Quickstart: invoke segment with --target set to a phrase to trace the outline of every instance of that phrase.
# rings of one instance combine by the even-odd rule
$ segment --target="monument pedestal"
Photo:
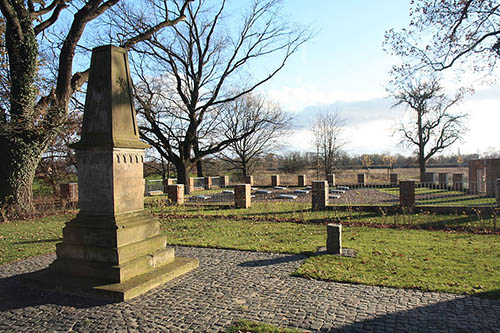
[[[166,248],[167,238],[161,234],[159,220],[144,213],[144,182],[143,175],[144,149],[149,146],[140,142],[133,104],[126,50],[111,46],[93,49],[84,115],[81,141],[73,145],[76,151],[78,170],[78,184],[80,213],[63,228],[63,242],[56,245],[57,259],[45,270],[29,274],[28,279],[36,284],[72,293],[103,297],[116,301],[128,300],[197,267],[199,263],[197,259],[175,257],[174,248]]]

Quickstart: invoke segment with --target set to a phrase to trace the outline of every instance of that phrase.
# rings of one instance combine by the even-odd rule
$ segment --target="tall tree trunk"
[[[247,177],[248,175],[248,169],[247,162],[246,160],[242,160],[241,162],[241,166],[243,177]]]
[[[196,163],[197,173],[197,177],[204,177],[203,170],[202,161],[200,160],[199,159]]]
[[[0,155],[3,161],[0,164],[0,208],[4,208],[9,207],[11,217],[24,217],[34,212],[32,186],[36,169],[41,159],[45,147],[36,142],[25,141],[1,135],[0,138]]]
[[[177,170],[177,183],[180,184],[184,184],[185,188],[185,194],[190,194],[189,179],[189,173],[190,165],[188,161],[184,161],[181,159],[178,163],[174,164]]]
[[[420,182],[423,183],[425,182],[426,165],[426,161],[422,153],[419,153],[418,159],[420,176]]]

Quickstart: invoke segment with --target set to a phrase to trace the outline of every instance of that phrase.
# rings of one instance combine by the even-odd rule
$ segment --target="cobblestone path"
[[[0,331],[27,332],[211,332],[223,331],[235,320],[246,319],[312,331],[332,332],[336,331],[417,332],[500,332],[500,300],[467,296],[345,284],[302,279],[290,275],[300,264],[305,257],[294,255],[279,255],[239,251],[178,247],[176,255],[197,257],[200,261],[200,268],[130,301],[119,303],[107,303],[88,298],[67,295],[25,288],[18,274],[39,269],[48,265],[54,258],[54,254],[37,257],[0,267]]]

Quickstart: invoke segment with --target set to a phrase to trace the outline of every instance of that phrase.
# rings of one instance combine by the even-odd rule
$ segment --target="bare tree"
[[[476,71],[492,71],[500,55],[500,3],[496,0],[465,0],[461,1],[453,0],[417,0],[412,2],[410,13],[411,20],[409,28],[400,31],[390,30],[386,33],[385,47],[390,52],[405,58],[405,64],[395,69],[411,75],[416,71],[424,69],[441,70],[452,67],[468,67]]]
[[[287,116],[277,103],[267,102],[264,98],[253,93],[249,93],[231,102],[227,103],[223,106],[229,112],[224,112],[224,116],[222,120],[223,126],[222,131],[225,138],[230,140],[240,137],[242,133],[252,132],[248,136],[233,142],[226,149],[221,152],[220,156],[223,161],[227,162],[234,168],[241,171],[242,176],[246,176],[253,170],[256,160],[266,154],[277,150],[281,145],[280,141],[287,132],[290,127],[291,117]]]
[[[0,205],[11,204],[21,214],[29,213],[33,210],[32,199],[32,185],[36,169],[45,151],[65,121],[70,98],[87,80],[89,70],[73,73],[73,65],[77,49],[87,26],[121,0],[96,0],[78,1],[56,0],[46,1],[25,0],[0,0],[0,10],[5,20],[6,27],[4,35],[9,67],[8,95],[9,103],[0,113],[0,151],[3,161],[0,165]],[[185,0],[174,18],[170,19],[173,12],[166,7],[167,1],[158,1],[164,11],[162,17],[151,18],[150,24],[135,26],[136,34],[127,36],[122,41],[121,46],[131,48],[139,42],[149,38],[163,28],[175,24],[184,19],[183,11],[190,1]],[[52,72],[55,76],[53,81],[45,81],[46,88],[37,84]],[[47,39],[52,29],[58,29],[57,34],[52,34],[60,37],[56,42]],[[50,50],[55,59],[44,58],[43,45]],[[63,17],[67,24],[54,25]],[[48,63],[54,63],[54,67],[43,67]]]
[[[144,57],[149,57],[151,61],[135,58],[135,67],[141,80],[138,89],[139,110],[143,116],[142,131],[144,140],[157,149],[160,154],[176,166],[179,183],[186,184],[189,176],[189,171],[194,164],[204,157],[221,151],[234,142],[241,140],[250,135],[258,128],[258,122],[247,131],[231,138],[224,138],[216,134],[221,128],[223,105],[244,96],[272,78],[284,67],[286,62],[311,35],[305,29],[294,26],[281,18],[278,0],[254,0],[246,14],[229,28],[225,21],[232,18],[225,13],[226,0],[212,1],[201,0],[188,6],[185,21],[175,26],[171,34],[167,32],[150,40],[147,47],[141,47]],[[256,79],[252,78],[248,71],[250,65],[261,65],[263,59],[269,59],[265,66],[270,70],[261,77]],[[154,63],[154,70],[162,69],[165,74],[156,83],[152,83],[151,69],[146,69],[148,64]],[[160,91],[153,84],[163,85],[161,106],[153,105]],[[237,85],[242,88],[238,90],[231,89]]]
[[[458,104],[463,98],[464,91],[460,90],[451,98],[446,96],[440,83],[435,78],[428,81],[406,81],[401,86],[401,88],[392,94],[396,101],[393,107],[403,106],[409,111],[406,119],[403,119],[399,125],[397,132],[401,138],[400,142],[403,146],[416,148],[415,153],[416,153],[420,172],[420,179],[423,183],[426,170],[426,163],[431,157],[449,147],[463,137],[467,130],[464,123],[467,115],[458,113],[453,113],[449,110]]]
[[[345,122],[337,113],[329,112],[323,112],[317,114],[315,122],[313,126],[313,131],[318,159],[322,166],[325,175],[333,173],[337,166],[340,158],[342,155],[346,142],[343,136]]]

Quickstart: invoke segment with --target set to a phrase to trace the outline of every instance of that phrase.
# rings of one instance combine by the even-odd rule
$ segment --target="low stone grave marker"
[[[344,194],[345,192],[345,190],[335,189],[330,189],[329,192],[331,193]]]
[[[294,200],[298,197],[297,195],[285,194],[281,194],[277,196],[279,197],[277,198],[283,199],[287,199]]]
[[[257,194],[272,194],[272,191],[268,190],[265,190],[259,189],[254,192]]]
[[[333,194],[329,195],[329,198],[332,199],[339,199],[340,197],[340,195],[334,195]]]
[[[346,191],[350,189],[349,186],[337,186],[336,189],[341,190],[342,190]]]
[[[211,196],[205,195],[197,195],[192,197],[198,200],[207,200],[211,199]]]
[[[164,194],[164,192],[160,190],[156,190],[154,191],[150,191],[146,194],[149,196],[159,196]]]
[[[297,189],[299,190],[295,190],[294,193],[299,194],[306,194],[310,193],[310,190],[303,190]]]
[[[285,190],[288,188],[280,186],[275,186],[274,189],[277,190]]]
[[[222,193],[225,194],[234,194],[234,191],[232,190],[223,190]]]
[[[329,254],[341,254],[342,252],[342,243],[341,238],[342,226],[338,224],[328,224],[327,227],[327,242],[326,246],[328,255]]]

